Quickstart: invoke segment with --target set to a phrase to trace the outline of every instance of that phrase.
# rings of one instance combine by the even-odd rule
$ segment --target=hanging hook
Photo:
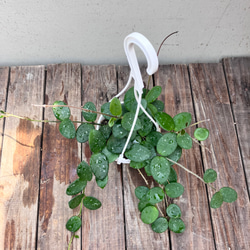
[[[146,37],[139,33],[135,32],[127,36],[124,41],[124,48],[131,70],[131,74],[135,81],[135,90],[142,94],[143,90],[143,82],[140,71],[138,62],[134,48],[134,45],[137,45],[142,51],[146,57],[147,61],[147,73],[150,75],[154,74],[157,70],[159,64],[157,55],[152,45]]]

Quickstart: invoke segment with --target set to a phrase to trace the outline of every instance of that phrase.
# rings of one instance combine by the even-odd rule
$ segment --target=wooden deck
[[[191,112],[194,116],[193,122],[209,118],[212,120],[204,125],[210,130],[210,137],[204,144],[210,149],[211,153],[197,145],[183,154],[181,163],[199,175],[203,175],[204,169],[213,168],[218,172],[218,178],[214,185],[218,188],[229,186],[235,188],[238,194],[238,200],[231,204],[223,204],[221,208],[212,211],[208,205],[212,192],[193,176],[189,175],[176,166],[180,182],[185,186],[185,192],[177,201],[183,212],[182,218],[186,225],[186,231],[180,235],[169,233],[155,234],[148,225],[141,223],[137,206],[138,202],[133,189],[144,182],[136,171],[126,165],[120,166],[112,164],[110,168],[108,185],[102,191],[94,182],[87,185],[86,194],[96,196],[103,204],[99,210],[91,211],[84,209],[82,218],[83,224],[79,239],[74,240],[72,249],[138,250],[189,249],[245,250],[250,249],[250,208],[249,204],[250,168],[250,58],[231,58],[215,64],[161,65],[158,72],[154,77],[154,84],[162,86],[163,92],[161,99],[166,102],[165,111],[171,115],[184,111]],[[81,145],[74,140],[63,139],[58,130],[58,126],[53,123],[44,124],[11,118],[0,120],[0,130],[2,135],[0,139],[1,153],[0,184],[0,250],[13,249],[66,249],[71,235],[65,228],[68,218],[78,212],[69,209],[67,204],[70,198],[65,195],[66,186],[76,178],[76,167],[83,160],[89,161],[91,153],[87,144]],[[62,64],[58,65],[22,67],[0,67],[0,109],[18,115],[41,119],[55,119],[51,110],[32,106],[32,104],[51,104],[56,100],[63,100],[70,105],[79,107],[88,101],[96,103],[98,108],[116,94],[128,80],[129,67],[111,65],[101,66],[83,66],[79,64]],[[71,110],[74,120],[81,120],[81,113],[77,110]],[[142,66],[145,83],[148,79]]]

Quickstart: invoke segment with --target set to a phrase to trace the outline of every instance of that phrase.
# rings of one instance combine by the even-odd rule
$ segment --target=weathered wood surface
[[[88,196],[94,196],[102,202],[102,207],[95,211],[84,209],[82,219],[83,223],[82,234],[82,249],[90,250],[95,249],[125,249],[123,206],[122,181],[121,176],[121,167],[112,162],[109,167],[109,180],[107,186],[103,189],[99,188],[95,182],[95,178],[93,177],[92,182],[87,185],[85,193]],[[102,105],[113,97],[113,96],[117,94],[117,83],[115,66],[109,65],[111,66],[83,66],[82,71],[82,105],[89,101],[94,102],[99,111]],[[91,152],[87,143],[82,146],[82,159],[89,163]]]
[[[238,193],[238,200],[232,204],[223,204],[221,209],[210,209],[208,203],[214,191],[206,187],[194,177],[185,172],[176,165],[175,168],[179,175],[179,180],[185,187],[185,193],[174,201],[182,207],[182,217],[186,225],[186,231],[179,235],[170,233],[160,234],[153,233],[148,225],[142,224],[137,207],[138,201],[134,194],[134,189],[139,185],[145,185],[137,171],[125,165],[121,166],[114,164],[110,166],[110,179],[108,185],[102,190],[98,188],[93,179],[86,189],[86,194],[95,196],[101,200],[103,205],[101,209],[95,211],[83,210],[83,229],[77,234],[81,237],[73,242],[72,249],[186,249],[250,249],[250,229],[249,225],[250,211],[248,191],[249,185],[249,98],[250,58],[223,59],[223,64],[201,64],[160,66],[159,71],[154,78],[154,84],[162,86],[163,90],[161,98],[166,102],[165,110],[173,116],[182,110],[194,114],[193,122],[209,118],[210,122],[197,125],[208,127],[211,133],[209,139],[203,143],[212,153],[196,144],[193,149],[183,152],[181,163],[199,175],[209,168],[214,168],[219,173],[215,185],[217,189],[228,185],[235,188]],[[76,179],[76,167],[83,160],[89,162],[90,154],[88,144],[79,145],[75,140],[67,140],[61,136],[55,123],[44,124],[9,118],[0,120],[2,153],[0,173],[0,249],[66,249],[71,235],[65,228],[65,224],[70,216],[78,214],[78,210],[70,210],[67,203],[72,198],[66,196],[65,191],[69,183]],[[33,104],[51,104],[56,100],[63,100],[70,105],[79,106],[89,101],[96,103],[98,108],[117,93],[127,81],[130,68],[122,66],[83,66],[76,64],[62,64],[58,65],[49,65],[46,71],[44,66],[0,68],[0,108],[12,113],[39,119],[54,119],[51,109],[30,106]],[[76,120],[82,120],[80,111],[72,109],[72,117]],[[142,69],[144,82],[149,78]],[[165,205],[161,209],[165,213]]]
[[[239,147],[232,114],[229,97],[222,64],[193,64],[189,66],[191,83],[193,94],[197,120],[202,120],[210,118],[210,122],[205,125],[211,133],[206,143],[212,153],[210,153],[202,147],[202,154],[205,169],[214,168],[218,174],[218,178],[214,185],[217,190],[225,186],[234,187],[238,194],[238,200],[232,204],[228,204],[224,203],[220,209],[211,209],[212,221],[213,223],[215,242],[217,249],[249,249],[250,243],[249,230],[250,232],[249,201],[245,177],[241,160]],[[210,200],[214,191],[208,188],[208,192]]]
[[[250,93],[250,76],[249,72],[250,66],[250,57],[245,58],[228,58],[223,60],[225,73],[228,86],[233,113],[234,118],[238,136],[242,159],[246,175],[248,182],[248,191],[250,195]]]
[[[174,167],[178,175],[178,180],[185,188],[183,195],[178,199],[171,202],[179,205],[182,212],[182,218],[186,226],[186,230],[181,234],[171,233],[171,245],[173,249],[197,249],[198,245],[200,249],[215,249],[214,244],[213,235],[206,191],[206,187],[202,182],[179,167],[175,165]],[[192,100],[192,96],[190,88],[188,72],[186,65],[170,65],[168,66],[160,66],[158,71],[155,76],[155,81],[156,85],[162,86],[162,92],[161,99],[165,104],[165,111],[172,116],[172,117],[181,112],[190,112],[193,118],[192,123],[196,123]],[[179,163],[198,175],[203,177],[203,169],[199,146],[200,145],[194,144],[191,150],[182,150],[182,157]],[[186,131],[193,137],[195,127],[191,127]]]
[[[21,120],[14,118],[10,118],[5,121],[2,156],[1,162],[0,185],[0,249],[33,249],[36,247],[37,213],[38,204],[39,184],[40,162],[41,161],[40,152],[42,129],[42,123]],[[36,67],[12,67],[10,73],[10,80],[8,89],[7,112],[9,113],[32,117],[36,119],[42,119],[42,110],[31,105],[34,103],[43,104],[44,82],[44,66],[38,66]]]

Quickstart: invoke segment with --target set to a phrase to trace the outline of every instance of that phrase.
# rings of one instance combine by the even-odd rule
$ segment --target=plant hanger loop
[[[147,61],[147,73],[150,75],[154,74],[158,69],[159,64],[158,59],[156,52],[151,44],[148,39],[141,34],[136,32],[134,32],[127,36],[124,41],[124,47],[125,51],[131,70],[130,74],[129,79],[125,87],[116,97],[119,97],[128,87],[133,77],[134,80],[134,93],[137,103],[137,107],[134,118],[132,126],[125,145],[122,152],[116,161],[119,164],[124,163],[128,163],[131,161],[124,158],[124,154],[133,132],[138,116],[140,108],[142,108],[143,112],[147,115],[152,122],[157,126],[156,122],[152,118],[146,111],[141,104],[142,95],[144,86],[139,66],[134,47],[135,44],[140,48],[146,57]]]

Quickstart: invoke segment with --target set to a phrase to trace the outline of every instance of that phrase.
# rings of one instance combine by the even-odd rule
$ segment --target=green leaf
[[[66,119],[69,119],[70,117],[70,109],[67,107],[53,107],[52,109],[55,117],[59,120],[62,121]],[[66,103],[62,101],[56,101],[52,104],[55,105],[66,105]]]
[[[155,131],[151,131],[146,137],[146,141],[152,145],[152,146],[156,146],[159,140],[162,136],[163,135],[159,132]]]
[[[106,144],[106,140],[103,135],[99,130],[91,130],[89,134],[89,142],[90,150],[94,153],[96,153],[102,151]]]
[[[96,210],[100,208],[102,204],[101,203],[99,200],[94,197],[90,196],[86,196],[83,200],[83,205],[87,208],[91,210]]]
[[[166,113],[164,112],[159,112],[155,114],[155,118],[157,122],[160,126],[162,128],[165,130],[170,131],[174,129],[175,125],[172,117]]]
[[[112,134],[111,136],[107,142],[107,147],[108,151],[109,151],[114,154],[120,154],[122,151],[125,145],[127,138],[120,138],[122,139],[115,138]]]
[[[147,110],[149,110],[150,111],[152,116],[154,117],[155,115],[158,111],[156,107],[152,104],[148,104],[147,106]]]
[[[155,156],[152,160],[150,164],[151,173],[154,179],[155,180],[159,183],[162,184],[167,181],[168,178],[170,173],[170,164],[168,160],[163,157],[157,156]]]
[[[99,129],[99,130],[103,135],[105,139],[108,139],[109,138],[112,131],[112,129],[107,123],[106,125],[102,125]]]
[[[88,141],[90,131],[94,129],[95,129],[93,125],[92,124],[84,123],[82,124],[77,128],[76,133],[76,138],[78,142],[83,143],[87,141]]]
[[[153,205],[160,202],[164,199],[164,192],[162,188],[158,187],[154,187],[150,189],[146,194],[146,198],[149,202],[150,203]]]
[[[149,206],[145,207],[142,211],[141,216],[141,220],[146,224],[150,224],[152,223],[158,218],[159,212],[157,208],[153,206]]]
[[[134,104],[136,100],[134,94],[134,87],[130,88],[130,89],[126,91],[124,98],[124,104],[126,108],[128,111],[132,111]]]
[[[203,141],[207,139],[209,135],[209,130],[205,128],[197,128],[194,133],[194,137],[198,140],[201,141]]]
[[[157,100],[152,103],[156,108],[157,108],[158,112],[162,112],[164,109],[165,104],[161,101],[159,100]]]
[[[170,173],[168,177],[168,180],[164,183],[162,184],[165,186],[170,183],[177,182],[177,174],[173,167],[170,167]]]
[[[110,116],[104,115],[105,114],[112,115],[110,111],[110,102],[106,103],[104,103],[101,107],[101,113],[103,113],[104,118],[108,120],[112,119],[111,118]]]
[[[78,235],[74,235],[75,238],[79,238],[79,236]]]
[[[75,127],[73,123],[70,119],[66,119],[62,121],[59,126],[59,130],[62,135],[66,138],[71,139],[75,138],[76,132]]]
[[[192,139],[188,133],[183,134],[185,135],[178,134],[177,137],[177,143],[181,148],[186,149],[190,149],[192,146]]]
[[[112,117],[111,117],[108,123],[108,126],[112,128],[117,120],[116,118]]]
[[[171,198],[176,198],[182,195],[184,191],[184,187],[179,183],[169,183],[171,184],[167,184],[165,187],[166,194]]]
[[[98,154],[93,154],[90,159],[90,164],[92,171],[96,177],[98,179],[103,180],[108,175],[109,165],[107,157],[102,153],[96,153]]]
[[[82,111],[82,114],[85,120],[88,121],[93,122],[95,121],[97,117],[97,113],[93,113],[85,111]],[[92,102],[88,102],[82,107],[85,109],[89,110],[96,111],[96,108],[94,103]]]
[[[102,180],[96,178],[96,182],[99,187],[103,189],[107,184],[108,182],[108,175]]]
[[[136,113],[136,111],[138,104],[136,100],[134,100],[134,102],[132,106],[130,111],[134,113]],[[147,101],[144,99],[142,99],[141,102],[142,107],[146,110],[147,106]],[[142,109],[140,108],[138,117],[139,116],[143,114],[143,113]]]
[[[146,164],[145,161],[141,162],[137,162],[131,161],[130,163],[130,167],[134,168],[135,169],[139,169],[143,168]]]
[[[121,122],[122,121],[119,121],[115,123],[112,129],[113,136],[120,139],[128,135],[129,133],[130,132],[126,130],[122,127]]]
[[[183,221],[179,218],[170,218],[169,223],[169,229],[172,231],[176,233],[180,233],[184,232],[185,228],[185,225]]]
[[[130,131],[132,129],[132,125],[134,120],[135,114],[131,112],[127,112],[129,113],[125,113],[122,120],[122,126],[125,130]],[[141,122],[138,118],[137,121],[136,121],[134,129],[135,131],[141,129],[142,127]]]
[[[163,217],[160,217],[156,219],[151,225],[152,230],[157,233],[161,233],[165,232],[168,228],[168,223],[167,219]]]
[[[82,224],[81,219],[77,216],[73,216],[67,221],[66,225],[66,229],[70,231],[71,232],[75,232],[79,230]]]
[[[167,156],[171,154],[176,150],[177,146],[177,135],[174,133],[166,133],[166,134],[162,136],[159,140],[157,144],[157,151],[160,155],[165,156]]]
[[[66,194],[69,195],[75,195],[81,192],[82,191],[83,191],[87,184],[87,181],[85,180],[83,180],[79,178],[77,179],[69,185],[67,189],[66,190]]]
[[[149,161],[148,164],[147,162],[144,168],[147,175],[148,176],[152,176],[150,163]]]
[[[138,132],[142,137],[146,136],[151,132],[153,125],[152,121],[144,114],[142,114],[139,119],[140,119],[142,127],[142,128],[138,130]]]
[[[110,112],[115,116],[120,116],[122,113],[122,107],[120,102],[118,98],[115,97],[111,100],[110,105]]]
[[[237,200],[237,192],[233,189],[229,187],[224,187],[219,190],[221,191],[219,191],[223,198],[223,201],[229,203],[231,203]]]
[[[180,113],[173,117],[174,122],[175,124],[175,128],[173,129],[177,132],[182,130],[183,129],[184,129],[190,125],[192,118],[191,114],[187,112],[182,112],[184,113]]]
[[[104,153],[107,158],[109,163],[111,163],[115,161],[119,156],[119,154],[115,154],[111,152],[106,148],[108,147],[105,147],[102,151],[103,155]]]
[[[146,198],[147,197],[143,197],[138,204],[138,209],[141,213],[145,207],[152,206],[148,201]]]
[[[215,170],[211,169],[207,169],[204,174],[203,179],[206,183],[210,183],[214,182],[217,178],[217,172]]]
[[[83,197],[84,197],[84,194],[81,194],[77,196],[72,199],[68,202],[68,204],[71,209],[75,209],[81,202]]]
[[[136,162],[142,162],[150,158],[151,152],[145,147],[139,144],[134,144],[131,149],[126,152],[125,151],[125,156],[129,159]]]
[[[167,211],[167,215],[171,218],[180,218],[181,216],[181,210],[179,206],[175,204],[170,204],[167,208],[166,213]]]
[[[146,194],[149,190],[149,188],[145,186],[138,186],[135,190],[135,194],[138,199],[141,200]]]
[[[162,89],[161,86],[156,86],[152,88],[147,94],[145,98],[146,99],[148,103],[152,103],[153,102],[158,98],[161,93]]]
[[[216,192],[213,196],[210,203],[210,207],[213,208],[218,208],[222,205],[223,201],[223,197],[221,193],[222,192]]]
[[[182,153],[182,148],[178,146],[177,146],[176,150],[171,154],[167,156],[167,158],[173,160],[174,162],[178,162],[181,157]],[[175,164],[176,163],[174,163],[170,161],[169,161],[171,166]]]
[[[80,179],[88,181],[91,181],[92,177],[93,173],[92,175],[91,167],[84,161],[83,161],[78,165],[77,170],[77,175],[78,175]]]
[[[149,160],[156,156],[156,151],[154,146],[148,142],[147,141],[143,141],[139,144],[145,147],[150,150],[150,156]]]

